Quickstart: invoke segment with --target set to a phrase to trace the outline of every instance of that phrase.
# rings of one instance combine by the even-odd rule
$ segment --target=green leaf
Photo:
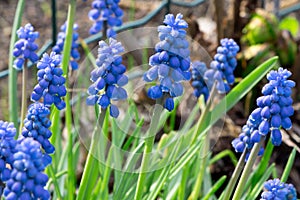
[[[290,31],[293,37],[296,37],[298,33],[299,27],[299,23],[296,18],[289,16],[287,17],[286,17],[282,20],[280,21],[279,28],[281,30],[286,30]]]
[[[192,145],[188,150],[179,160],[172,170],[170,177],[174,177],[186,163],[190,160],[195,156],[203,143],[198,141],[200,140],[201,142],[203,134],[211,128],[214,123],[218,120],[229,110],[242,98],[263,78],[264,78],[267,73],[274,67],[275,67],[278,62],[278,56],[269,59],[259,66],[254,70],[246,77],[235,87],[231,91],[228,95],[220,101],[220,103],[215,106],[212,111],[208,112],[206,117],[204,115],[203,125],[202,123],[198,132],[198,140],[195,145]]]
[[[211,188],[208,192],[204,197],[203,200],[208,200],[210,199],[212,195],[214,195],[217,190],[222,186],[225,181],[227,177],[226,175],[223,175]]]
[[[293,165],[295,159],[296,153],[296,148],[293,148],[292,153],[290,155],[287,163],[283,173],[281,179],[282,182],[286,182],[287,180]]]
[[[223,158],[227,156],[229,157],[234,165],[235,167],[237,163],[237,159],[234,153],[230,150],[227,149],[223,151],[214,156],[211,160],[210,158],[209,165],[215,164],[214,163]]]
[[[265,172],[256,183],[254,189],[250,191],[250,195],[249,193],[246,194],[247,198],[246,200],[252,200],[257,198],[261,192],[262,188],[263,188],[264,182],[268,180],[271,174],[275,167],[275,166],[274,162]],[[250,181],[249,179],[248,181]]]

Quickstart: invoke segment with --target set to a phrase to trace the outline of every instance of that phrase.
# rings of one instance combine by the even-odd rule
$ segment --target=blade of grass
[[[296,148],[293,148],[293,149],[290,155],[287,163],[284,170],[282,175],[281,178],[281,182],[286,182],[293,166],[294,160],[295,162],[296,152]]]
[[[75,169],[73,165],[73,158],[72,149],[73,145],[72,126],[72,109],[70,105],[70,92],[68,91],[65,97],[66,107],[66,122],[68,138],[67,142],[68,156],[68,181],[67,186],[68,190],[67,195],[69,200],[73,200],[74,199],[75,189]],[[76,7],[76,0],[70,0],[69,3],[67,21],[67,25],[66,36],[62,56],[63,54],[62,62],[62,66],[63,72],[66,77],[66,88],[68,88],[68,72],[69,62],[71,50],[73,34],[73,29]]]
[[[223,175],[211,188],[208,192],[203,198],[203,200],[209,200],[211,197],[212,196],[217,192],[215,191],[219,191],[217,190],[222,186],[225,181],[227,177],[226,175]]]
[[[231,150],[227,149],[219,153],[209,160],[209,165],[211,165],[225,157],[228,156],[231,160],[234,166],[238,165],[237,164],[237,159],[235,155]]]
[[[274,162],[266,171],[265,169],[265,172],[256,183],[254,188],[251,190],[250,195],[248,192],[247,197],[246,199],[248,200],[252,200],[257,198],[261,191],[263,187],[264,183],[270,176],[275,167],[275,166]]]

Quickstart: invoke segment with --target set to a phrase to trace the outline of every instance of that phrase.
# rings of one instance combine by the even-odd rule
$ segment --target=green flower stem
[[[52,180],[54,187],[55,192],[58,197],[58,200],[62,200],[63,198],[60,191],[59,185],[57,179],[57,177],[55,175],[54,170],[52,165],[48,165],[50,166],[47,168],[50,174],[50,176],[52,179]]]
[[[67,142],[68,156],[68,182],[67,186],[68,190],[67,194],[69,200],[73,200],[74,199],[75,189],[75,175],[74,171],[75,171],[73,160],[73,154],[72,150],[73,146],[72,127],[72,110],[70,104],[70,94],[68,91],[65,98],[66,106],[66,122],[68,138]],[[63,52],[62,67],[64,74],[66,77],[66,88],[68,88],[68,71],[70,55],[72,43],[73,31],[73,27],[75,15],[76,7],[76,0],[70,0],[69,4],[67,22],[66,38],[65,40]]]
[[[157,103],[155,107],[150,126],[148,133],[145,135],[150,137],[147,137],[144,142],[145,143],[145,147],[141,165],[140,173],[138,178],[137,187],[135,193],[134,200],[138,200],[142,199],[142,197],[144,186],[145,181],[147,173],[146,174],[148,166],[149,168],[149,163],[152,149],[154,144],[155,134],[157,130],[157,126],[159,123],[161,113],[163,108],[162,105],[163,98],[159,98]]]
[[[100,193],[102,195],[102,199],[107,199],[108,197],[108,191],[107,189],[110,176],[111,169],[110,166],[112,154],[112,149],[113,149],[112,145],[109,149],[108,155],[105,168],[103,178],[103,180],[101,184]]]
[[[90,170],[93,169],[94,162],[96,162],[96,158],[95,160],[94,155],[96,152],[97,147],[100,137],[100,135],[103,130],[102,130],[105,117],[106,113],[106,111],[105,109],[101,109],[101,111],[100,115],[98,119],[97,125],[94,130],[93,133],[91,143],[88,154],[82,177],[81,180],[78,193],[77,200],[84,200],[86,199],[86,195],[90,195],[88,194],[86,194],[86,188],[89,186],[88,181],[89,183],[89,178],[92,173],[94,173]]]
[[[205,134],[205,138],[201,153],[200,154],[203,158],[201,163],[200,170],[197,177],[196,182],[194,186],[193,190],[188,199],[189,200],[197,200],[199,195],[201,195],[201,191],[203,180],[203,179],[207,166],[209,154],[210,140],[207,134]]]
[[[233,200],[240,200],[242,195],[243,195],[244,187],[246,184],[248,177],[250,176],[251,170],[256,159],[261,146],[264,141],[264,137],[262,137],[260,142],[255,144],[252,149],[249,157],[240,179],[239,181],[233,197]]]
[[[28,71],[27,64],[28,60],[26,58],[23,66],[22,79],[22,94],[21,111],[20,125],[19,130],[19,136],[22,132],[22,130],[24,122],[23,122],[25,118],[27,107],[27,69]]]
[[[234,171],[225,191],[224,196],[222,199],[223,200],[229,200],[232,194],[232,192],[241,173],[244,167],[245,163],[246,153],[246,148],[245,150],[242,154]]]
[[[185,188],[189,172],[189,170],[188,166],[184,166],[183,171],[182,169],[181,181],[180,186],[178,190],[178,194],[177,199],[180,200],[184,200],[185,198],[185,192],[186,188]]]
[[[204,144],[202,148],[201,154],[203,157],[203,161],[201,162],[200,171],[198,174],[194,188],[188,199],[190,200],[197,199],[200,193],[202,186],[203,179],[206,167],[207,167],[210,144],[210,141],[208,136],[206,132],[203,137],[204,137]],[[217,91],[216,90],[216,82],[215,82],[212,87],[211,93],[207,102],[207,104],[204,108],[200,118],[198,122],[197,127],[194,132],[192,141],[192,145],[196,142],[199,132],[199,130],[203,122],[203,121],[207,115],[209,113],[212,106],[213,101]]]
[[[212,87],[211,93],[208,99],[207,104],[203,110],[202,108],[203,112],[202,111],[201,115],[196,126],[196,128],[193,134],[192,142],[191,144],[193,145],[195,143],[200,132],[201,126],[203,122],[207,116],[210,111],[213,101],[214,96],[215,96],[217,91],[216,90],[216,82],[215,82]],[[205,133],[204,135],[206,135]]]
[[[9,50],[9,77],[8,84],[9,90],[8,94],[9,98],[9,115],[10,119],[14,124],[17,130],[18,130],[18,118],[17,89],[17,72],[15,68],[13,67],[13,63],[14,59],[13,54],[14,45],[17,39],[17,33],[16,35],[17,30],[20,26],[22,18],[24,11],[25,0],[19,0],[18,3],[16,10],[13,24]]]

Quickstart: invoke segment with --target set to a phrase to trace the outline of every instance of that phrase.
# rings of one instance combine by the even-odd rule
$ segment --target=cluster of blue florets
[[[195,95],[198,99],[202,94],[204,97],[205,101],[207,101],[209,96],[209,90],[206,82],[204,79],[204,75],[207,69],[206,65],[204,62],[196,61],[194,62],[193,62],[191,66],[192,78],[192,86],[194,89],[194,97]]]
[[[229,91],[230,90],[230,86],[234,83],[235,78],[233,72],[235,69],[237,65],[236,55],[239,50],[239,47],[233,39],[228,39],[226,38],[221,40],[221,44],[222,45],[217,48],[217,53],[214,57],[214,59],[211,63],[210,65],[210,69],[206,71],[204,76],[205,80],[212,80],[216,81],[216,89],[217,89],[219,93],[225,93]],[[209,89],[213,86],[209,85]]]
[[[37,66],[38,70],[37,74],[38,78],[38,83],[35,87],[31,95],[31,100],[35,102],[43,98],[43,103],[49,107],[53,104],[60,110],[65,108],[65,103],[62,99],[66,94],[66,89],[64,84],[66,80],[63,76],[63,70],[59,66],[61,62],[61,56],[56,54],[55,52],[51,52],[50,56],[46,53],[44,54],[42,59],[38,62]]]
[[[40,147],[40,144],[31,138],[23,138],[18,140],[18,144],[15,146],[16,151],[13,156],[14,160],[12,164],[12,170],[10,178],[6,183],[6,186],[4,191],[4,195],[7,200],[28,199],[37,199],[46,200],[50,199],[50,193],[44,187],[48,180],[48,176],[45,174],[43,172],[45,168],[48,163],[45,159]]]
[[[91,80],[93,83],[88,89],[89,96],[86,101],[88,105],[95,105],[96,103],[105,109],[110,105],[110,115],[115,118],[118,117],[119,113],[117,106],[111,104],[111,100],[115,101],[118,100],[122,100],[127,98],[127,94],[126,90],[122,87],[128,83],[128,78],[125,74],[126,68],[122,63],[122,56],[118,54],[123,53],[124,49],[121,43],[110,37],[108,44],[103,41],[99,41],[98,57],[96,63],[98,67],[91,72]]]
[[[73,28],[72,43],[70,55],[71,55],[70,60],[70,65],[73,71],[78,69],[78,65],[77,61],[80,59],[80,55],[78,51],[79,44],[78,41],[79,35],[77,32],[78,28],[78,24],[74,24]],[[67,28],[66,23],[61,26],[61,32],[59,32],[56,44],[53,48],[52,50],[58,54],[61,54],[63,50],[66,36],[66,30]]]
[[[50,109],[45,106],[44,104],[40,103],[37,102],[30,105],[28,111],[27,115],[24,121],[24,126],[22,131],[22,135],[25,137],[31,137],[35,140],[39,142],[46,153],[49,154],[53,153],[55,149],[53,145],[50,143],[49,138],[51,137],[52,133],[49,129],[51,125],[51,121],[47,118],[50,113]]]
[[[16,141],[14,138],[16,134],[16,130],[13,124],[14,123],[3,122],[5,121],[0,121],[0,181],[6,181],[9,179],[11,170],[12,169],[8,168],[7,164],[12,164],[13,160],[13,154],[15,151]]]
[[[94,22],[93,26],[90,29],[90,34],[95,34],[101,32],[104,28],[108,28],[106,33],[107,37],[113,37],[117,34],[116,33],[113,29],[113,27],[122,25],[122,20],[123,12],[119,5],[120,0],[94,0],[92,4],[92,8],[93,8],[89,13],[88,15],[90,19]],[[105,22],[106,23],[108,27],[102,27],[105,26]]]
[[[243,126],[242,131],[238,138],[235,138],[232,142],[233,147],[234,147],[236,152],[238,152],[242,153],[245,149],[246,148],[247,149],[246,160],[247,160],[250,154],[251,149],[252,149],[254,144],[259,142],[261,140],[261,136],[259,133],[258,128],[262,121],[262,119],[260,115],[260,108],[256,108],[250,115],[246,123],[247,124]],[[260,156],[264,153],[264,149],[262,146],[258,154]]]
[[[257,104],[261,110],[261,116],[263,120],[259,127],[259,133],[262,135],[267,135],[271,130],[271,137],[273,145],[278,146],[282,143],[282,137],[279,129],[282,128],[287,130],[292,127],[292,123],[290,117],[294,112],[292,105],[293,101],[291,97],[292,89],[295,85],[294,81],[287,79],[291,76],[291,72],[283,68],[279,68],[278,71],[271,71],[267,76],[269,83],[264,86],[262,90],[263,96],[257,99]]]
[[[160,85],[153,86],[149,88],[148,92],[148,96],[153,99],[165,98],[164,107],[170,111],[174,109],[174,103],[173,98],[183,95],[183,87],[181,81],[185,80],[189,80],[191,78],[191,74],[189,70],[190,66],[190,53],[188,48],[189,46],[188,42],[186,39],[186,31],[183,29],[188,27],[188,24],[181,18],[184,17],[180,14],[178,14],[175,19],[173,14],[169,14],[165,16],[164,22],[166,25],[158,27],[160,42],[157,43],[155,49],[156,53],[150,57],[149,64],[151,67],[144,75],[144,80],[147,82],[158,81]]]
[[[232,143],[233,146],[237,152],[243,152],[246,147],[249,150],[251,150],[254,144],[259,142],[262,136],[266,136],[271,131],[271,140],[273,145],[278,146],[282,143],[282,136],[279,128],[290,129],[292,125],[291,121],[289,117],[294,114],[294,110],[292,106],[292,102],[293,102],[291,97],[292,89],[295,85],[294,81],[287,79],[291,76],[291,72],[285,69],[280,68],[276,71],[272,70],[267,76],[269,83],[264,86],[262,90],[264,96],[257,98],[257,107],[251,114],[247,122],[238,138],[234,139]]]
[[[17,69],[22,69],[23,65],[24,65],[25,59],[29,59],[31,62],[35,63],[39,58],[37,54],[34,52],[38,49],[38,45],[35,42],[35,38],[36,40],[39,36],[39,32],[34,32],[34,28],[31,24],[27,24],[23,27],[20,27],[17,32],[17,33],[19,40],[15,43],[13,53],[13,57],[17,57],[14,62],[13,66]]]
[[[265,182],[264,187],[265,191],[263,192],[261,196],[261,200],[297,200],[297,195],[295,187],[291,184],[286,184],[282,182],[278,179],[275,179]]]

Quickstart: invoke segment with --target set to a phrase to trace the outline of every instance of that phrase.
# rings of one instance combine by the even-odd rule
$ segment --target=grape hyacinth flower
[[[214,59],[211,63],[210,65],[210,69],[205,72],[204,79],[207,81],[212,80],[216,81],[216,88],[219,93],[223,94],[229,91],[230,89],[230,84],[231,86],[234,82],[234,78],[235,79],[233,72],[235,69],[237,65],[236,57],[238,50],[239,52],[239,47],[233,39],[231,39],[225,38],[220,41],[221,45],[217,49],[217,53],[214,57]],[[209,88],[213,87],[209,84]]]
[[[295,85],[294,81],[287,79],[291,76],[291,72],[280,67],[277,71],[273,70],[266,76],[269,81],[263,88],[262,92],[264,96],[257,98],[257,107],[251,114],[239,137],[233,140],[232,144],[236,151],[237,152],[243,152],[246,147],[250,151],[255,143],[258,143],[261,139],[262,136],[266,136],[271,131],[271,141],[274,146],[279,146],[282,141],[282,136],[279,128],[290,129],[292,125],[291,121],[289,117],[294,114],[294,110],[292,106],[293,101],[291,97],[292,89]]]
[[[78,51],[79,44],[78,42],[79,34],[77,33],[78,27],[77,23],[76,25],[75,23],[73,27],[73,31],[72,42],[71,51],[70,56],[71,54],[70,61],[70,65],[73,71],[78,69],[78,65],[77,61],[80,59],[80,55]],[[66,36],[66,31],[67,27],[66,23],[61,26],[61,32],[58,33],[58,36],[56,44],[53,48],[52,50],[58,54],[61,54],[63,51],[64,44]]]
[[[55,52],[51,52],[50,56],[46,53],[44,54],[42,59],[38,62],[37,66],[38,70],[37,74],[38,78],[38,83],[35,87],[31,95],[31,100],[35,102],[43,98],[43,103],[49,107],[53,104],[60,110],[65,108],[65,103],[62,99],[66,94],[66,89],[64,84],[66,80],[63,76],[63,70],[59,66],[61,62],[61,56],[56,54]]]
[[[263,119],[262,123],[259,126],[259,133],[262,135],[266,135],[271,131],[271,138],[273,145],[278,146],[282,143],[282,138],[281,133],[279,129],[282,128],[287,130],[292,127],[292,123],[290,119],[294,112],[292,105],[293,101],[291,97],[292,89],[295,85],[294,81],[287,79],[291,76],[291,72],[280,67],[277,71],[272,70],[267,76],[269,83],[264,86],[262,90],[264,96],[257,98],[257,104],[261,111],[261,115]]]
[[[202,95],[204,96],[205,102],[208,100],[209,94],[209,90],[206,83],[203,78],[205,73],[207,69],[206,65],[204,62],[196,61],[194,62],[193,62],[191,66],[192,78],[192,86],[194,89],[194,93],[193,91],[194,96],[198,98]],[[209,79],[208,81],[210,81]]]
[[[246,147],[247,151],[246,156],[246,161],[247,161],[250,154],[251,149],[252,149],[254,144],[259,142],[261,138],[259,132],[258,133],[258,128],[262,121],[262,117],[260,115],[260,108],[256,108],[250,115],[246,123],[246,125],[244,125],[242,129],[242,133],[236,138],[232,141],[232,144],[235,149],[236,152],[242,153],[245,149]],[[264,149],[262,146],[258,154],[260,156],[264,153]]]
[[[107,28],[106,33],[107,37],[113,37],[117,34],[116,33],[113,29],[113,27],[117,26],[117,27],[122,25],[122,20],[123,12],[119,5],[120,0],[94,0],[92,4],[92,11],[91,9],[88,15],[90,20],[91,20],[95,23],[93,25],[90,29],[90,34],[95,34],[100,32],[105,28]],[[108,27],[104,27],[105,25],[106,23]]]
[[[31,137],[35,140],[39,142],[44,151],[48,154],[49,154],[53,153],[55,149],[53,145],[50,143],[49,138],[51,137],[52,133],[49,129],[51,125],[51,121],[47,117],[50,113],[50,109],[45,106],[44,104],[37,102],[35,103],[34,103],[29,106],[27,115],[24,121],[24,126],[22,131],[22,135],[25,137]]]
[[[122,100],[127,98],[127,94],[126,90],[121,87],[125,86],[128,82],[128,78],[125,74],[126,68],[122,63],[122,55],[118,55],[124,51],[122,44],[113,38],[109,38],[109,45],[104,41],[99,41],[98,57],[96,63],[98,67],[91,72],[91,76],[90,80],[94,83],[88,88],[88,93],[89,95],[86,100],[88,105],[95,105],[96,103],[105,109],[110,105],[110,115],[115,118],[118,117],[119,113],[118,107],[112,104],[111,105],[111,100],[115,101]]]
[[[291,184],[286,184],[282,182],[278,179],[272,179],[274,180],[270,180],[264,183],[264,187],[265,191],[263,192],[261,196],[261,200],[297,200],[297,196],[295,187]]]
[[[183,87],[181,82],[189,80],[191,77],[191,73],[189,72],[190,64],[190,53],[188,48],[189,44],[186,38],[186,31],[183,29],[188,27],[188,24],[181,18],[183,18],[182,14],[177,14],[176,19],[173,14],[169,14],[165,16],[164,21],[165,25],[159,26],[158,29],[160,42],[156,43],[155,49],[156,53],[150,57],[149,64],[151,67],[144,75],[143,79],[147,82],[159,81],[158,85],[153,86],[149,88],[148,92],[148,96],[153,99],[164,98],[164,107],[170,111],[174,109],[174,102],[173,98],[183,95]]]
[[[16,151],[13,156],[14,160],[12,166],[12,170],[10,178],[6,183],[6,186],[4,190],[4,195],[6,200],[25,199],[37,199],[46,200],[50,199],[50,195],[49,191],[44,188],[48,180],[48,176],[45,174],[43,172],[48,163],[45,159],[40,147],[39,143],[31,138],[20,138],[16,147]]]
[[[15,151],[16,141],[14,138],[16,134],[16,128],[15,128],[13,123],[11,123],[5,122],[0,120],[0,181],[7,181],[10,177],[10,175],[11,169],[7,166],[12,164],[13,160],[13,154]]]
[[[32,63],[35,63],[39,58],[37,54],[34,52],[38,49],[38,45],[34,41],[39,37],[39,33],[34,31],[34,27],[30,24],[29,23],[24,26],[25,27],[20,27],[17,32],[17,33],[19,40],[15,43],[13,52],[13,56],[17,58],[15,60],[13,66],[17,69],[22,69],[23,65],[24,65],[25,59],[29,59]]]

